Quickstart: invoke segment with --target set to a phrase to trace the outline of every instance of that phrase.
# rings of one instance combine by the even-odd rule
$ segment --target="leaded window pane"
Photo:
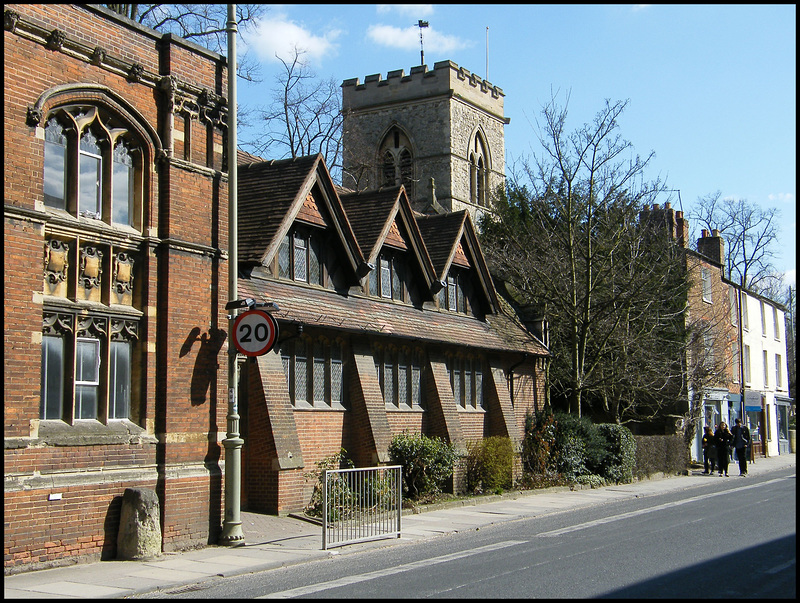
[[[344,399],[343,392],[344,381],[343,380],[343,365],[341,357],[341,348],[337,345],[331,346],[331,403],[342,403]]]
[[[457,308],[456,303],[457,299],[456,290],[456,284],[454,276],[448,276],[447,280],[448,300],[448,309],[451,311],[456,311]]]
[[[289,278],[291,273],[290,235],[286,235],[282,240],[279,248],[278,257],[278,274],[280,278]]]
[[[454,368],[452,373],[452,377],[453,393],[456,403],[463,406],[462,389],[461,376],[461,372],[458,368]]]
[[[380,258],[380,267],[381,275],[380,273],[381,283],[380,281],[381,296],[385,298],[391,298],[391,271],[388,258]]]
[[[369,294],[375,296],[379,295],[378,286],[378,270],[372,269],[369,274]]]
[[[401,356],[399,360],[398,369],[398,405],[408,405],[408,390],[409,386],[408,379],[408,367],[407,362],[404,356]]]
[[[295,360],[295,401],[306,401],[308,397],[307,380],[308,366],[305,349],[305,345],[301,343],[297,346],[297,350]]]
[[[412,404],[415,405],[421,406],[422,402],[421,397],[421,371],[420,367],[416,365],[412,365],[411,390]]]
[[[405,148],[400,155],[400,165],[401,183],[407,188],[412,184],[413,178],[413,166],[411,153]]]
[[[309,282],[317,285],[322,284],[321,260],[322,256],[320,243],[317,238],[312,237],[310,241],[309,268]]]
[[[325,367],[326,363],[322,343],[315,343],[314,347],[313,368],[313,398],[314,402],[325,402]]]
[[[384,156],[383,167],[383,185],[392,186],[396,184],[395,161],[390,151],[387,151]]]
[[[483,371],[479,369],[475,371],[475,383],[476,403],[477,407],[483,408],[483,398],[482,372]]]
[[[102,157],[96,138],[88,129],[81,139],[80,146],[79,169],[79,213],[99,218],[101,214]]]
[[[468,362],[465,368],[464,373],[464,380],[465,392],[464,390],[465,407],[474,406],[473,393],[473,375],[470,364],[472,363]]]
[[[392,298],[399,301],[402,301],[402,287],[401,274],[402,270],[400,265],[401,261],[396,257],[393,261],[392,280]]]
[[[131,388],[131,343],[126,341],[111,341],[110,346],[109,391],[109,419],[124,419],[129,418],[130,412]]]
[[[294,280],[308,282],[307,257],[307,242],[305,238],[295,233],[294,242]]]
[[[63,419],[63,394],[64,372],[64,339],[60,337],[42,336],[42,366],[40,419]]]
[[[66,149],[67,139],[63,132],[63,128],[54,117],[48,123],[45,130],[44,159],[44,201],[45,205],[62,209],[66,209]]]
[[[126,145],[121,142],[115,146],[113,157],[112,192],[112,221],[119,224],[131,225],[132,205],[134,194],[134,169],[133,160]]]
[[[466,312],[466,308],[464,291],[463,284],[463,278],[459,278],[457,282],[457,310],[460,312]]]
[[[395,404],[396,402],[395,391],[394,387],[395,381],[395,366],[391,361],[387,361],[384,365],[384,399],[386,403]]]

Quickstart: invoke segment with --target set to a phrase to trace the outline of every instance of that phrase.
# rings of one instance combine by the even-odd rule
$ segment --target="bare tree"
[[[162,32],[171,33],[204,46],[220,54],[227,54],[227,4],[105,4],[107,8],[143,25]],[[259,18],[266,14],[268,7],[262,4],[236,4],[236,21],[240,31],[256,26]],[[246,53],[238,57],[237,74],[244,79],[255,82],[260,81],[260,65]]]
[[[285,70],[277,77],[277,86],[273,91],[272,102],[268,107],[259,109],[260,119],[265,127],[248,146],[258,155],[277,154],[282,158],[302,156],[321,153],[325,159],[327,167],[334,175],[334,179],[340,182],[342,126],[341,95],[340,87],[334,79],[319,80],[303,58],[305,52],[295,47],[293,56],[287,60],[278,57]]]
[[[717,192],[698,199],[697,204],[689,214],[691,221],[708,230],[718,229],[725,242],[726,248],[725,267],[728,277],[745,288],[758,292],[770,287],[776,271],[771,262],[779,229],[779,211],[775,208],[766,209],[742,199],[721,199],[721,192]]]
[[[593,121],[569,135],[565,130],[567,111],[556,106],[554,99],[542,111],[544,122],[539,139],[545,152],[533,162],[522,162],[526,183],[511,182],[507,196],[496,201],[494,215],[487,214],[482,224],[484,250],[492,268],[520,304],[534,304],[549,317],[552,360],[550,374],[554,395],[568,401],[570,413],[582,414],[582,399],[602,402],[617,421],[640,415],[647,405],[658,407],[665,396],[652,395],[644,401],[644,391],[656,392],[668,387],[668,377],[678,371],[684,303],[674,303],[686,281],[681,257],[656,231],[639,228],[637,215],[643,206],[650,205],[665,188],[660,182],[643,182],[643,172],[651,158],[627,157],[632,145],[618,136],[618,120],[628,102],[607,103]],[[676,351],[666,344],[667,337],[676,342]],[[656,352],[669,350],[656,362]]]

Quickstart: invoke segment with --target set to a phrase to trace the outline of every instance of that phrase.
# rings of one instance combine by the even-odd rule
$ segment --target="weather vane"
[[[428,21],[419,20],[417,25],[420,29],[420,36],[421,58],[421,65],[424,65],[423,37],[422,29],[430,27]]]

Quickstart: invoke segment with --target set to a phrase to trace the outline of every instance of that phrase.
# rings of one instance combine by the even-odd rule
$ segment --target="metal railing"
[[[402,466],[382,466],[378,467],[329,470],[324,470],[322,549],[375,539],[401,536],[402,494]]]

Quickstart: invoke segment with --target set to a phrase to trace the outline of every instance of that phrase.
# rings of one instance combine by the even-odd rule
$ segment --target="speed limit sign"
[[[233,329],[233,341],[238,351],[247,356],[259,356],[267,353],[273,348],[278,336],[278,324],[275,318],[269,313],[257,309],[245,312],[238,316],[234,322]]]

